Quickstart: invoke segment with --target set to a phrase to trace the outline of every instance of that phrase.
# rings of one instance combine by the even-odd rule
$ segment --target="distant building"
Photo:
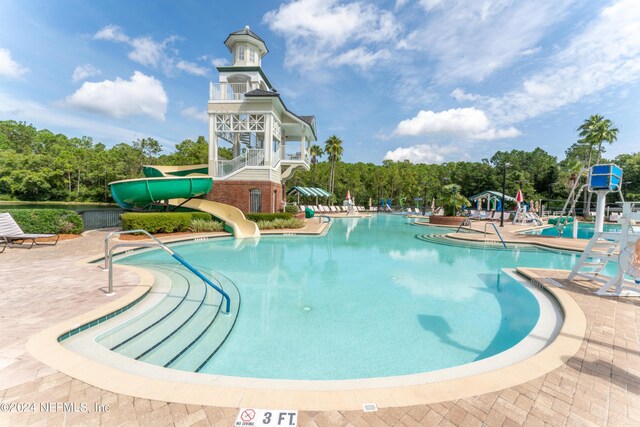
[[[210,83],[210,92],[208,105],[209,125],[209,145],[208,174],[214,177],[214,184],[208,199],[232,205],[245,212],[275,212],[280,211],[284,197],[284,182],[298,169],[310,170],[309,145],[317,140],[315,116],[300,116],[288,110],[282,99],[261,68],[261,59],[269,52],[263,40],[247,26],[242,30],[231,33],[224,42],[232,56],[232,66],[218,67],[219,83]],[[222,160],[218,158],[218,144],[223,141],[230,143],[233,151],[233,160]]]

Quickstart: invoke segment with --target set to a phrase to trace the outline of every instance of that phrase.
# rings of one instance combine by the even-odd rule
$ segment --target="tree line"
[[[285,183],[288,188],[299,185],[323,187],[334,193],[334,203],[341,203],[348,189],[359,205],[367,205],[370,197],[375,205],[390,198],[395,206],[402,202],[407,206],[424,203],[414,199],[439,200],[448,195],[444,187],[456,184],[458,193],[468,197],[485,190],[502,191],[502,179],[506,163],[506,194],[513,196],[521,188],[527,199],[565,199],[569,193],[568,182],[588,161],[614,162],[624,169],[624,199],[640,201],[640,153],[624,154],[610,160],[604,157],[606,149],[601,142],[587,134],[566,150],[564,159],[560,160],[539,148],[530,151],[516,150],[496,152],[492,157],[478,162],[449,162],[441,164],[414,164],[408,161],[383,161],[382,166],[371,163],[346,163],[341,161],[344,145],[341,139],[334,135],[327,140],[324,149],[317,145],[311,147],[311,170],[297,172]],[[68,137],[62,134],[55,134],[46,129],[38,130],[30,124],[10,120],[0,122],[0,200],[112,202],[108,182],[141,177],[143,164],[172,165],[202,164],[207,162],[208,145],[203,135],[194,140],[187,139],[176,145],[173,152],[165,154],[157,141],[149,137],[108,147],[90,137]],[[232,158],[231,149],[220,148],[219,158]]]

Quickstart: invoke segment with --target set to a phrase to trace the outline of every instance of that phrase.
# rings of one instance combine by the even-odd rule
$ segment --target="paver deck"
[[[29,250],[7,249],[0,257],[0,404],[0,425],[212,425],[231,426],[235,420],[238,409],[161,402],[116,394],[94,387],[55,371],[32,358],[25,350],[25,344],[30,336],[54,324],[105,304],[106,273],[96,266],[85,263],[87,258],[101,256],[103,232],[92,232],[80,238],[61,242],[55,247],[39,247]],[[513,387],[483,395],[426,405],[382,408],[376,412],[348,411],[300,411],[298,425],[322,426],[337,425],[373,426],[394,425],[462,425],[466,426],[541,425],[640,425],[640,299],[599,297],[592,293],[598,286],[584,281],[567,282],[565,271],[533,270],[526,273],[540,277],[550,277],[565,286],[564,290],[576,301],[587,317],[587,332],[579,351],[562,366],[537,378]],[[116,270],[116,291],[121,295],[138,283],[138,277],[130,271]],[[35,404],[34,412],[29,405],[26,412],[8,411],[6,404]],[[48,411],[42,410],[41,404],[50,403]],[[76,405],[64,407],[64,403]]]

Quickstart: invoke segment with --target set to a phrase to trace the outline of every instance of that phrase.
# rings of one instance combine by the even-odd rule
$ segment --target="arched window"
[[[250,212],[253,213],[257,213],[261,212],[262,197],[262,193],[260,189],[251,189],[250,192]]]

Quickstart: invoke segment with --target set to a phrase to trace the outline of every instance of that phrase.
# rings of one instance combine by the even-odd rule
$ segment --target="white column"
[[[264,144],[265,162],[265,166],[272,166],[273,139],[272,132],[272,122],[273,118],[272,114],[265,114],[265,128],[264,132],[265,132]]]
[[[603,232],[603,227],[605,215],[606,196],[610,191],[596,191],[597,197],[596,217],[595,222],[595,232]]]
[[[305,161],[304,160],[306,156],[306,135],[304,126],[301,126],[301,140],[300,144],[301,160]]]
[[[284,126],[281,125],[281,136],[280,134],[281,141],[281,145],[280,156],[279,160],[283,160],[286,156],[286,134]]]
[[[209,113],[209,139],[208,162],[208,175],[216,178],[217,171],[218,149],[217,139],[216,124],[216,118],[215,114]]]

